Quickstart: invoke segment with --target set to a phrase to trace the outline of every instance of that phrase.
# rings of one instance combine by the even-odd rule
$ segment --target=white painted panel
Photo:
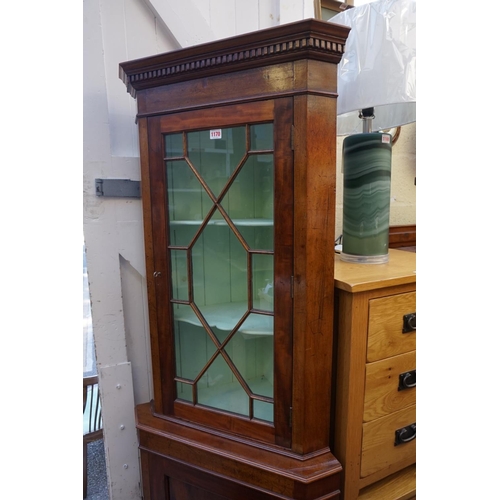
[[[134,268],[143,278],[146,274],[145,268],[143,223],[137,220],[132,220],[130,221],[117,221],[118,235],[118,251]]]
[[[197,8],[199,12],[203,17],[208,25],[210,24],[210,1],[208,0],[192,0],[193,5]],[[223,1],[227,1],[225,0],[220,0]]]
[[[180,47],[186,47],[214,40],[215,37],[206,20],[200,12],[195,4],[190,0],[175,1],[169,0],[143,0],[149,4],[152,10],[165,25],[175,38]]]
[[[123,83],[118,77],[118,63],[128,59],[127,48],[127,35],[124,14],[125,0],[116,0],[111,2],[101,1],[101,17],[106,80],[106,92],[108,100],[109,126],[109,131],[112,155],[121,156],[138,156],[138,146],[137,127],[132,126],[136,112],[136,103],[132,101]]]
[[[210,26],[216,39],[221,39],[230,37],[236,34],[235,27],[235,0],[229,0],[222,1],[218,0],[209,0],[210,4]]]
[[[106,91],[108,100],[109,122],[109,131],[112,156],[139,156],[138,139],[138,132],[135,120],[135,116],[137,112],[136,101],[127,93],[125,85],[119,78],[119,63],[126,61],[152,55],[162,51],[167,51],[179,48],[173,38],[165,28],[157,29],[157,21],[153,12],[142,0],[115,0],[111,2],[101,1],[101,15],[106,81]]]
[[[236,1],[235,18],[235,33],[240,34],[255,31],[259,29],[259,1],[247,2]]]
[[[314,0],[304,0],[303,13],[303,17],[304,19],[313,18],[315,17],[314,6]]]
[[[151,367],[151,358],[148,321],[146,280],[127,260],[120,256],[120,264],[123,295],[123,302],[127,355],[132,367],[133,387],[135,404],[147,402],[153,398],[153,391]]]
[[[109,366],[104,366],[99,369],[99,384],[101,392],[105,450],[108,470],[110,500],[137,500],[141,498],[140,477],[140,470],[138,458],[138,445],[135,421],[134,403],[131,364],[127,362]]]
[[[280,24],[280,13],[279,4],[280,0],[259,0],[259,29],[264,29],[270,27],[275,26]]]
[[[167,45],[167,50],[174,50],[180,47],[172,35],[163,25],[158,29],[159,24],[155,14],[148,3],[143,0],[124,0],[124,17],[126,29],[126,55],[129,60],[150,56],[163,51],[164,47],[160,47],[158,38],[162,37],[162,43]]]
[[[280,0],[280,24],[285,24],[298,21],[304,18],[304,3],[310,3],[313,5],[313,0]]]
[[[110,149],[108,126],[107,102],[105,88],[105,79],[104,62],[102,56],[102,36],[100,26],[99,2],[95,0],[85,1],[84,32],[83,58],[83,159],[85,164],[102,161],[108,157]],[[94,164],[94,169],[98,170]]]

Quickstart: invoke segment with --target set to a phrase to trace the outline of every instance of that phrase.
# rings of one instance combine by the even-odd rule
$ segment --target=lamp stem
[[[372,131],[372,117],[363,117],[363,133],[371,133]]]
[[[375,108],[371,107],[369,108],[365,108],[361,110],[359,114],[359,118],[361,118],[363,123],[363,133],[371,133],[372,131],[372,120],[375,118],[374,113],[374,109]]]

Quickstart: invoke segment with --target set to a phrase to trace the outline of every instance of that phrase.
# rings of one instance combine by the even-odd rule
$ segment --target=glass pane
[[[273,403],[270,403],[257,400],[254,400],[254,418],[272,422],[274,421],[274,407]]]
[[[193,261],[194,301],[211,327],[226,332],[226,337],[248,309],[248,276],[247,253],[243,246],[225,220],[211,219],[193,246]]]
[[[271,224],[273,217],[273,200],[274,196],[273,181],[273,157],[270,153],[269,155],[255,155],[248,157],[232,184],[228,192],[224,197],[222,205],[228,214],[234,221],[243,224],[257,224],[261,218]]]
[[[274,231],[273,222],[274,212],[273,201],[274,197],[273,176],[273,155],[260,155],[248,157],[223,199],[221,204],[232,220],[250,248],[271,250],[273,247]]]
[[[274,148],[273,125],[272,123],[266,123],[264,124],[250,125],[251,149],[252,151],[273,150]]]
[[[274,360],[273,317],[256,314],[251,314],[239,329],[238,333],[234,335],[228,343],[226,350],[237,369],[254,394],[270,397],[273,397],[273,368]]]
[[[206,192],[187,163],[183,160],[177,161],[166,161],[166,167],[168,190],[168,203],[170,234],[170,245],[175,246],[188,246],[199,228],[209,209],[213,204]]]
[[[177,398],[191,402],[193,402],[193,389],[192,385],[180,382],[177,382]]]
[[[253,302],[253,308],[269,311],[274,311],[274,289],[273,285],[274,269],[274,256],[267,254],[252,254]]]
[[[172,296],[174,299],[187,301],[189,296],[188,283],[188,276],[187,253],[185,250],[170,250],[171,261],[172,283]]]
[[[249,397],[236,378],[221,354],[219,354],[207,371],[198,384],[198,402],[204,405],[244,415],[249,416]]]
[[[248,154],[247,126],[191,132],[186,133],[187,158],[166,161],[170,232],[170,247],[186,247],[169,249],[172,274],[173,301],[189,301],[191,288],[193,305],[174,303],[176,375],[196,384],[197,397],[194,402],[190,384],[177,381],[178,398],[249,417],[251,402],[255,418],[273,421],[273,403],[250,400],[250,393],[273,399],[274,319],[270,314],[249,313],[249,302],[253,302],[253,309],[272,312],[274,308],[273,288],[274,278],[274,185],[273,124],[250,125],[252,149],[263,154]],[[166,135],[165,144],[167,155],[182,155],[183,134]],[[207,331],[194,311],[203,316]],[[224,210],[231,220],[230,225],[222,215]],[[242,321],[242,325],[234,332],[236,325]],[[221,194],[227,187],[227,192],[222,199]],[[190,265],[193,273],[188,274]]]
[[[176,359],[176,375],[189,380],[194,380],[201,372],[210,358],[216,352],[216,347],[212,340],[204,329],[190,306],[179,304],[173,304],[175,345]]]
[[[200,174],[216,197],[218,196],[237,166],[241,161],[246,153],[246,127],[242,126],[238,127],[190,132],[187,134],[188,148],[188,158]]]
[[[177,134],[169,134],[165,136],[165,152],[166,158],[179,157],[184,156],[183,151],[183,133]]]

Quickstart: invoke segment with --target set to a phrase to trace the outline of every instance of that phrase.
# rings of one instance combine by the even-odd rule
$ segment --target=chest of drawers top
[[[338,254],[335,257],[335,288],[354,293],[400,285],[416,283],[416,253],[412,252],[394,249],[389,249],[389,261],[385,264],[358,264],[348,263],[341,260]]]

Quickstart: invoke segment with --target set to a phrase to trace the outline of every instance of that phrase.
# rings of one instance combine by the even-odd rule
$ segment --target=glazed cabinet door
[[[198,110],[148,118],[149,183],[150,187],[152,263],[149,267],[155,282],[149,299],[155,310],[155,324],[153,341],[155,384],[161,384],[161,401],[155,401],[155,412],[261,440],[287,446],[290,441],[292,306],[291,282],[293,259],[293,185],[291,140],[292,100],[286,98]]]

